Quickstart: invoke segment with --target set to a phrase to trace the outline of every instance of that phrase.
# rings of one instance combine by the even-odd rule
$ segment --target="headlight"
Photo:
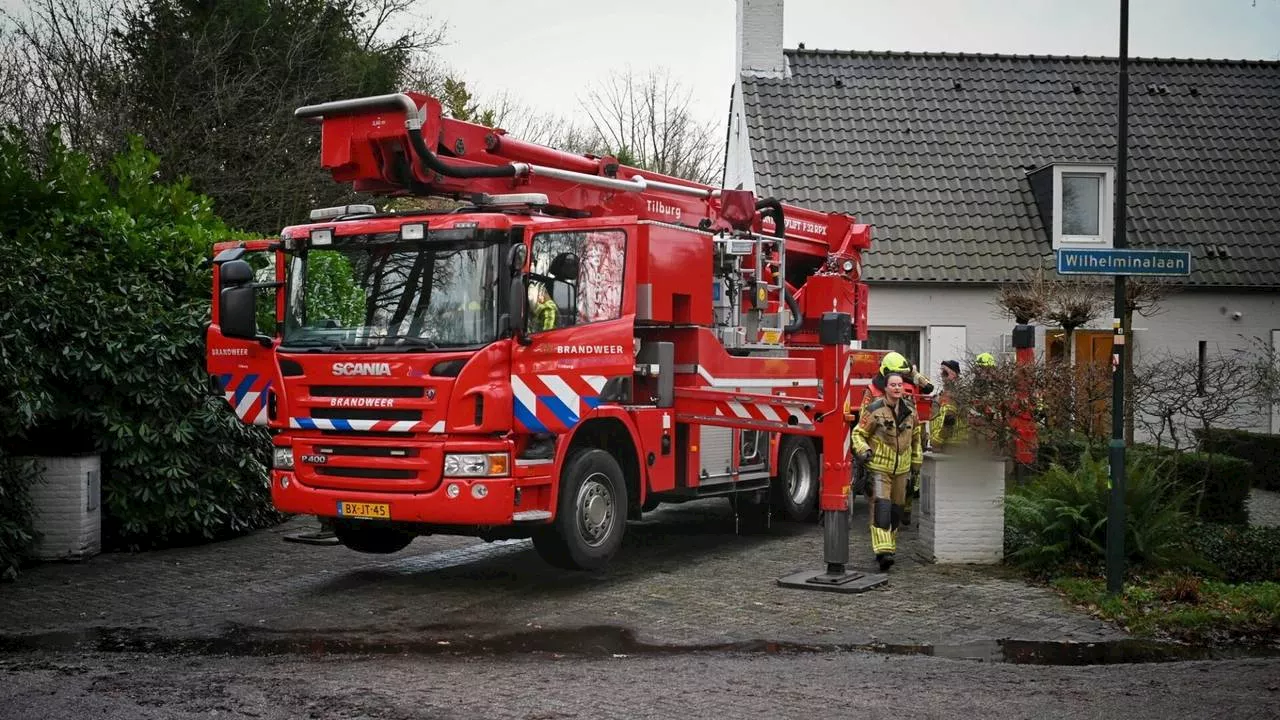
[[[444,476],[449,477],[484,477],[508,475],[509,457],[506,453],[489,453],[487,454],[446,454],[444,462]]]
[[[273,468],[278,469],[289,470],[294,468],[294,459],[293,452],[291,447],[275,447],[273,450]]]

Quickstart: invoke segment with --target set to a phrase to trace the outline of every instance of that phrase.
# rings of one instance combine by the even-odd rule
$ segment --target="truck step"
[[[514,513],[512,518],[513,522],[521,522],[542,521],[549,520],[552,516],[551,511],[541,510],[529,510]]]

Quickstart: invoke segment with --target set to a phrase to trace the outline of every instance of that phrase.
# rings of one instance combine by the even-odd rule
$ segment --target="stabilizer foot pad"
[[[822,571],[806,570],[782,577],[777,580],[778,586],[790,588],[852,594],[865,592],[888,583],[888,576],[884,574],[874,574],[853,570],[837,574]]]

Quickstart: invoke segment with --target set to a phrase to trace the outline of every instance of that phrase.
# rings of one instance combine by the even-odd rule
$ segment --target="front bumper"
[[[342,503],[363,503],[388,506],[390,521],[446,525],[479,526],[511,525],[525,518],[551,519],[549,480],[531,482],[529,478],[500,477],[496,478],[447,478],[431,491],[403,493],[376,492],[308,487],[299,481],[296,472],[287,470],[273,470],[271,488],[273,503],[281,512],[329,517],[340,517]],[[474,489],[483,485],[483,494]],[[449,492],[452,486],[458,487],[455,493]]]

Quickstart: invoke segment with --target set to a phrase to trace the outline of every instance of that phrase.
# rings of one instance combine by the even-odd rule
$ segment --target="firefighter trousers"
[[[870,473],[870,484],[872,492],[870,518],[870,532],[873,551],[877,556],[896,552],[896,542],[898,529],[900,525],[910,477],[910,473],[894,475],[873,470]]]

